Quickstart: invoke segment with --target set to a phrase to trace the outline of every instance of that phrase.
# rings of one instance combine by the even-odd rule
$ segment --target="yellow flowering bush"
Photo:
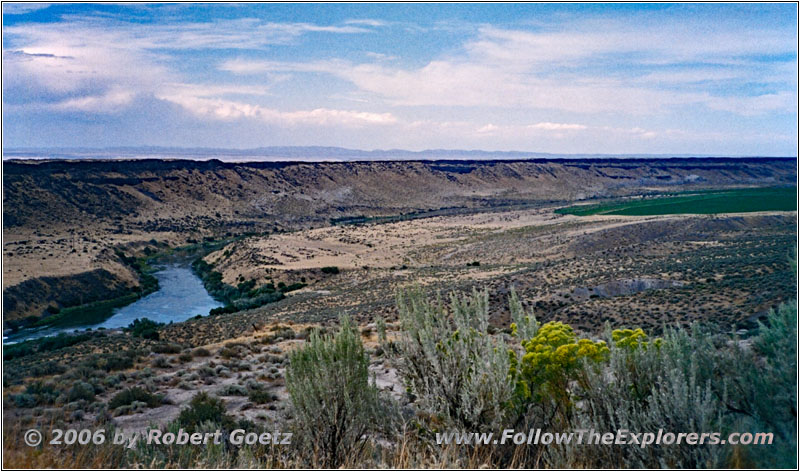
[[[651,345],[657,348],[659,348],[663,342],[661,338],[657,338],[650,342],[647,335],[640,327],[634,330],[630,329],[616,330],[612,331],[612,339],[616,346],[622,348],[626,348],[632,350],[640,348],[646,349]]]
[[[588,339],[577,339],[571,326],[560,322],[548,322],[540,327],[533,338],[521,341],[524,351],[519,360],[512,350],[510,355],[511,367],[510,374],[518,379],[516,393],[519,400],[529,400],[538,396],[537,392],[555,394],[565,398],[568,382],[574,378],[583,360],[598,362],[606,360],[610,352],[604,341],[594,342]],[[512,324],[512,334],[515,329]]]

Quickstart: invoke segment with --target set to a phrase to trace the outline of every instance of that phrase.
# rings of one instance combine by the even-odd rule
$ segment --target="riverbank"
[[[36,318],[32,317],[22,322],[7,323],[8,329],[4,333],[4,343],[14,342],[35,337],[51,336],[63,332],[76,331],[81,328],[95,327],[100,326],[114,315],[117,310],[121,310],[147,297],[160,289],[159,279],[154,274],[168,266],[177,265],[185,265],[187,272],[191,273],[188,268],[190,261],[214,251],[236,239],[232,238],[217,240],[207,238],[201,241],[178,247],[163,247],[154,242],[153,247],[147,246],[140,250],[138,255],[129,255],[118,247],[114,252],[118,259],[136,273],[139,284],[125,291],[128,292],[106,299],[97,299],[99,294],[86,294],[96,299],[89,302],[66,307],[50,306],[43,316]],[[220,305],[205,303],[211,307],[199,314],[207,315],[209,310]]]

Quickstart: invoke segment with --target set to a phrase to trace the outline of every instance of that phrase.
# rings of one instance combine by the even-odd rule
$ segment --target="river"
[[[90,325],[63,327],[52,327],[35,330],[23,330],[3,338],[3,343],[13,343],[36,338],[90,329],[116,329],[128,326],[137,318],[147,318],[160,323],[180,322],[198,315],[206,316],[212,309],[223,305],[211,297],[205,289],[200,279],[186,265],[166,265],[153,274],[159,281],[159,290],[148,295],[124,307],[116,309],[111,317],[100,323]]]

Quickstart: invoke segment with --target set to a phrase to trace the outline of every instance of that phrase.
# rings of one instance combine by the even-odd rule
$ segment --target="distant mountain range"
[[[518,151],[502,151],[435,149],[419,151],[412,151],[399,149],[377,150],[361,150],[336,147],[310,146],[277,146],[249,149],[151,147],[75,148],[11,148],[3,150],[3,160],[16,159],[178,159],[207,160],[216,159],[229,162],[260,161],[406,161],[433,160],[495,160],[617,158],[621,159],[638,158],[734,157],[762,157],[760,156],[744,156],[688,154],[564,154]]]

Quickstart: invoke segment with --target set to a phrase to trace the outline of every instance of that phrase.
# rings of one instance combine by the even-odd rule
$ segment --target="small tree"
[[[308,454],[314,466],[326,468],[336,468],[359,457],[368,441],[367,433],[377,427],[380,406],[377,386],[369,382],[369,359],[366,354],[357,329],[347,316],[343,316],[340,321],[340,330],[333,336],[322,336],[316,331],[312,332],[305,346],[292,352],[286,374],[286,384],[294,410],[295,422],[301,440],[305,441],[300,448]]]

